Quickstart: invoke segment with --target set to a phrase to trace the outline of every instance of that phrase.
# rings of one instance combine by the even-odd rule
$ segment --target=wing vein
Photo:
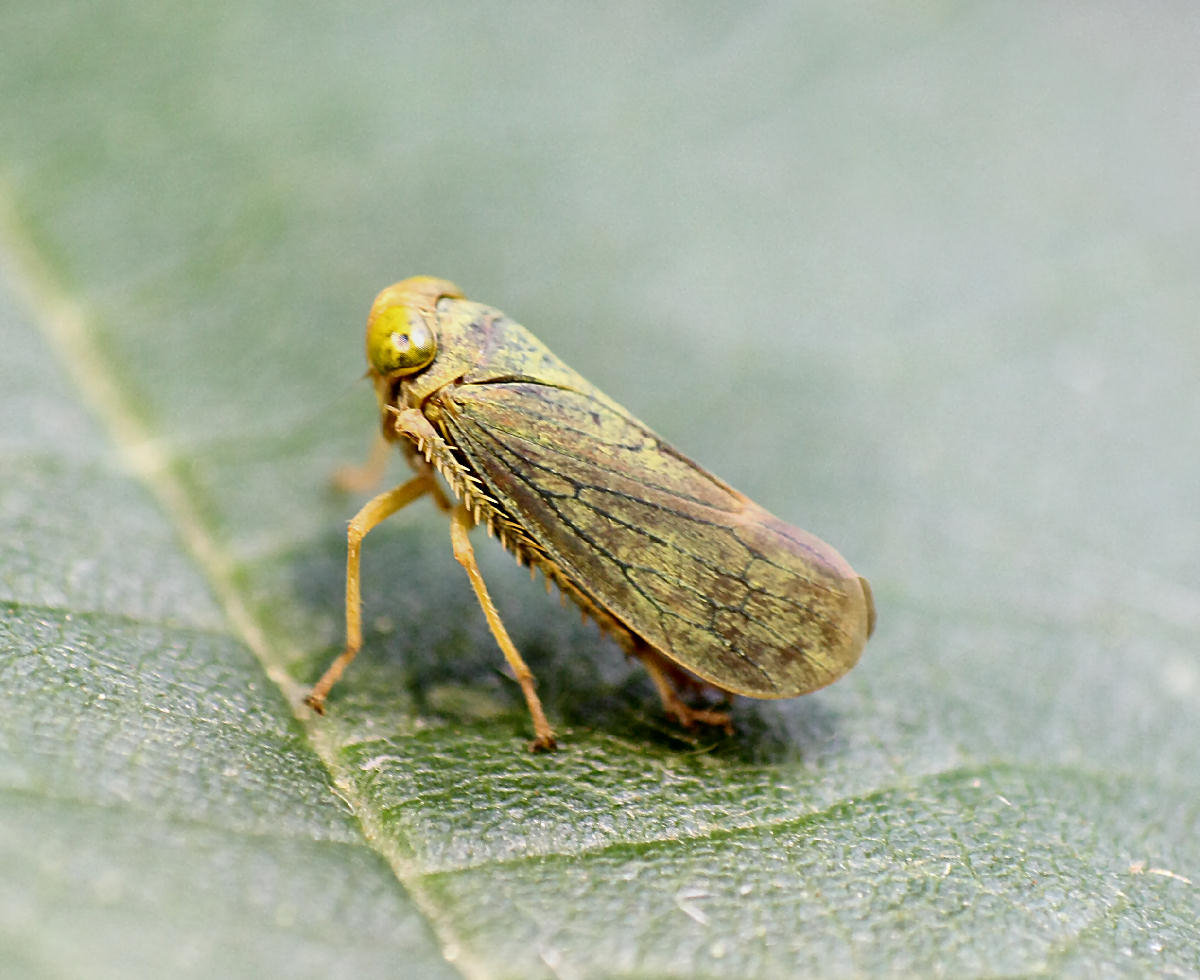
[[[822,686],[843,670],[838,652],[851,637],[844,612],[848,599],[839,565],[829,565],[819,541],[771,516],[664,444],[631,417],[600,396],[566,388],[554,388],[550,399],[543,386],[518,382],[461,384],[439,398],[445,409],[437,423],[510,522],[522,528],[579,593],[670,659],[725,688],[764,697],[784,696]]]

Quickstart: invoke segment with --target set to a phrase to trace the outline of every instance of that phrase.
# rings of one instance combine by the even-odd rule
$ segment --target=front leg
[[[399,486],[378,495],[366,503],[350,522],[347,535],[347,561],[345,597],[346,640],[344,650],[330,665],[305,698],[305,703],[319,713],[324,713],[325,700],[330,690],[353,660],[362,644],[360,566],[361,544],[367,533],[389,516],[426,493],[440,492],[432,472],[425,471]]]
[[[450,447],[426,416],[418,409],[408,408],[393,412],[392,427],[397,436],[405,437],[410,446],[415,444],[415,458],[410,461],[419,469],[422,462],[426,465],[432,465],[444,478],[457,498],[465,503],[468,508],[474,511],[476,506],[475,496],[479,491],[477,480],[455,457]],[[434,496],[440,509],[448,513],[453,508],[440,487],[436,487]]]

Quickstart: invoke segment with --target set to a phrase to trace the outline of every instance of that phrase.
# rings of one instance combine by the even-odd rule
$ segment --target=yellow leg
[[[549,750],[556,747],[555,735],[546,718],[536,690],[534,677],[512,642],[489,595],[478,567],[468,533],[473,523],[464,505],[458,504],[451,513],[451,534],[454,557],[465,569],[493,634],[514,673],[524,695],[532,719],[536,737],[529,747],[531,751]]]
[[[359,466],[344,465],[334,473],[332,482],[336,488],[347,492],[364,493],[374,489],[382,478],[392,450],[391,442],[381,433],[377,433],[366,462]]]
[[[348,548],[347,557],[345,615],[346,621],[346,641],[344,650],[331,664],[306,697],[305,703],[319,713],[324,713],[324,705],[328,693],[354,658],[362,644],[360,572],[361,543],[366,534],[385,519],[424,494],[438,489],[431,473],[425,471],[401,485],[378,495],[365,504],[350,522],[347,538]]]
[[[646,668],[657,690],[667,715],[673,718],[685,728],[692,728],[698,723],[722,728],[728,734],[733,735],[733,725],[729,712],[693,708],[682,701],[677,692],[667,669],[662,663],[660,654],[643,646],[635,652]]]
[[[394,441],[378,431],[366,461],[362,465],[341,467],[333,475],[332,482],[337,489],[348,492],[365,493],[374,489],[381,480],[393,451]],[[422,439],[437,439],[436,432],[424,417],[417,410],[407,410],[398,414],[394,432]],[[418,473],[432,473],[432,468],[409,440],[399,440],[402,444],[409,462]],[[452,506],[438,483],[431,480],[430,491],[439,509],[448,513]]]

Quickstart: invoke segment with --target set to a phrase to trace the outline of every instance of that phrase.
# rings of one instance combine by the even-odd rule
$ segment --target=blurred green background
[[[1191,4],[645,4],[99,3],[0,4],[0,777],[0,971],[16,976],[626,977],[920,975],[1200,975],[1200,386],[1200,194],[1200,12]],[[360,501],[329,489],[330,472],[365,455],[376,420],[362,365],[362,321],[377,289],[416,272],[443,275],[527,325],[569,363],[739,490],[835,544],[874,585],[880,625],[858,669],[804,700],[736,704],[737,738],[682,733],[664,721],[647,677],[479,535],[484,575],[563,735],[557,755],[528,757],[529,721],[431,506],[413,506],[369,538],[364,566],[368,643],[320,721],[294,705],[339,646],[345,523]]]

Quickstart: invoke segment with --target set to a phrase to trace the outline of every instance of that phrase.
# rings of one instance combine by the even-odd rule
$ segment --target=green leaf
[[[959,7],[454,5],[162,5],[107,0],[0,8],[0,133],[0,830],[0,961],[17,976],[505,976],[1200,975],[1200,524],[1197,520],[1200,204],[1193,100],[1198,19],[1181,9]],[[361,326],[375,290],[417,272],[444,275],[511,314],[602,388],[742,491],[835,544],[874,584],[880,623],[859,667],[833,687],[794,702],[736,704],[737,737],[681,732],[664,720],[645,674],[479,535],[482,570],[563,739],[556,755],[528,756],[529,719],[455,561],[443,515],[422,502],[371,534],[364,556],[367,644],[319,720],[296,706],[341,643],[345,522],[361,502],[330,489],[329,474],[364,455],[378,420],[362,373]]]

